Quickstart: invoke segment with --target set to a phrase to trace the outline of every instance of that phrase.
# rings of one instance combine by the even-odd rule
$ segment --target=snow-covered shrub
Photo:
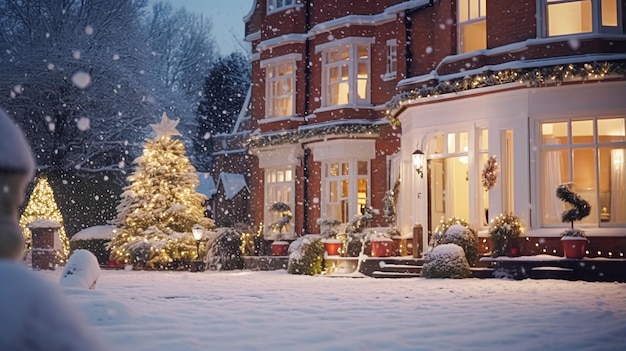
[[[478,260],[479,256],[478,250],[479,246],[478,236],[476,230],[469,226],[469,224],[463,220],[458,218],[451,218],[450,220],[443,222],[436,228],[431,241],[431,246],[435,247],[442,244],[455,244],[459,246],[464,250],[467,261],[471,266],[475,265]]]
[[[322,270],[324,251],[325,251],[324,246],[319,236],[305,236],[295,241],[290,248],[291,254],[290,252],[288,263],[288,273],[292,274],[311,275],[321,274]]]
[[[422,268],[421,275],[426,278],[462,278],[469,277],[471,274],[470,267],[465,256],[463,249],[459,246],[455,244],[442,244],[433,248],[426,256],[425,262]]]
[[[96,283],[101,273],[97,258],[94,254],[87,250],[79,249],[72,253],[61,275],[60,284],[67,287],[75,287],[87,289],[95,289]]]
[[[242,243],[240,234],[234,228],[218,228],[213,238],[208,243],[207,264],[208,270],[228,270],[243,269],[243,260],[241,250]]]

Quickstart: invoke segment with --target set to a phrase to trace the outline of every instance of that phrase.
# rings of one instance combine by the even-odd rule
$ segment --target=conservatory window
[[[569,35],[574,34],[596,32],[610,32],[621,33],[621,7],[618,0],[544,0],[544,6],[547,36]]]
[[[274,117],[278,117],[291,116],[295,114],[294,106],[295,94],[295,61],[284,61],[279,63],[269,64],[265,67],[266,71],[266,112],[265,114],[267,118]]]
[[[334,217],[344,223],[348,222],[356,215],[364,214],[365,209],[369,201],[369,161],[355,160],[348,160],[346,161],[336,161],[324,162],[323,167],[323,191],[325,196],[323,209],[325,217]]]
[[[293,166],[288,166],[284,167],[270,168],[265,169],[265,214],[264,218],[265,228],[265,232],[271,237],[275,238],[279,231],[270,228],[272,224],[282,219],[279,213],[269,210],[274,203],[281,202],[287,204],[294,212],[295,195],[294,191],[295,187]],[[282,231],[282,235],[293,236],[294,229],[292,224]]]
[[[370,47],[368,43],[364,45],[355,43],[346,43],[348,44],[337,45],[329,47],[323,50],[322,55],[322,82],[323,106],[333,106],[349,104],[358,105],[369,104],[370,100]]]
[[[571,207],[556,197],[555,192],[559,184],[573,182],[573,190],[591,204],[591,213],[579,223],[597,226],[626,226],[626,199],[623,195],[626,191],[626,176],[624,162],[626,151],[626,136],[625,131],[626,119],[622,117],[601,117],[576,120],[542,123],[540,129],[542,139],[540,185],[541,183],[543,226],[563,226],[560,213]]]
[[[486,0],[460,0],[458,3],[458,22],[457,20],[459,31],[459,52],[461,53],[484,49],[487,47],[486,11]]]

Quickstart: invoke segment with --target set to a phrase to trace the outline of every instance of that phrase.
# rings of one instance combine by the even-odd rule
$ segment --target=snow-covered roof
[[[196,189],[197,192],[202,194],[210,198],[217,192],[217,188],[211,173],[205,172],[198,172],[198,177],[200,182]]]
[[[245,178],[243,174],[236,174],[232,173],[222,172],[219,177],[218,184],[222,183],[226,196],[226,200],[229,200],[235,197],[242,189],[246,188],[250,191],[246,183]]]
[[[30,229],[44,228],[57,229],[61,227],[60,223],[56,221],[43,218],[38,218],[26,226]]]
[[[0,107],[0,170],[13,171],[26,173],[30,176],[33,174],[35,167],[34,159],[30,148],[23,133]]]
[[[95,226],[83,229],[77,233],[72,237],[70,241],[100,239],[106,240],[111,239],[116,235],[116,227],[111,225],[98,225],[100,226]]]

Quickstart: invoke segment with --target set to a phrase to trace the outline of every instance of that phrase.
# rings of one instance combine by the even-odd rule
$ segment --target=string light
[[[28,204],[20,218],[19,222],[26,240],[26,249],[30,249],[32,245],[32,235],[31,230],[26,226],[38,218],[48,219],[59,223],[61,226],[58,231],[59,237],[62,244],[62,248],[55,251],[57,262],[62,265],[66,262],[69,254],[69,242],[64,227],[64,223],[62,215],[54,197],[54,193],[46,177],[40,177],[29,199]]]
[[[425,97],[459,92],[491,86],[512,83],[516,82],[534,87],[545,85],[545,77],[548,77],[551,82],[558,85],[562,84],[567,79],[574,79],[579,78],[583,80],[611,75],[619,75],[624,76],[626,72],[626,64],[619,62],[614,63],[606,62],[593,62],[593,63],[557,65],[531,69],[520,69],[516,70],[508,69],[496,72],[484,73],[436,83],[432,85],[401,92],[393,97],[387,105],[386,116],[392,125],[397,126],[401,124],[396,115],[403,107],[412,103],[416,100]]]

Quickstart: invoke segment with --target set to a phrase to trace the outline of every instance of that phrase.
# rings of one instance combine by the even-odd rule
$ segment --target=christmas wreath
[[[490,156],[486,163],[485,162],[484,168],[482,171],[482,184],[486,191],[487,191],[495,185],[497,179],[498,165],[497,161],[495,156]]]

